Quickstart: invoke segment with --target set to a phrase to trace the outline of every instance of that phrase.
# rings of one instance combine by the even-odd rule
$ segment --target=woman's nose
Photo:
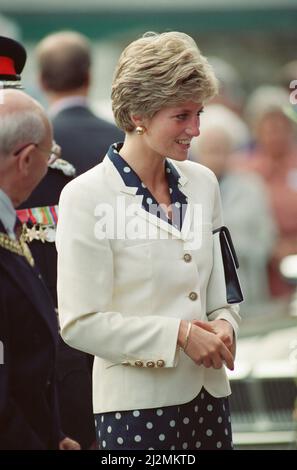
[[[200,134],[200,121],[199,116],[198,118],[194,118],[196,119],[188,126],[186,130],[187,134],[193,137],[198,137]]]

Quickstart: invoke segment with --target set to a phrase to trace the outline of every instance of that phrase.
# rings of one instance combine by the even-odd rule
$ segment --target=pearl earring
[[[145,132],[145,128],[142,126],[137,126],[136,129],[136,133],[139,135],[143,135]]]

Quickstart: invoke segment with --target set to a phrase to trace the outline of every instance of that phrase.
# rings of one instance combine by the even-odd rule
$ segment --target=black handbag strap
[[[213,231],[213,234],[220,232],[220,237],[225,235],[227,241],[230,248],[235,265],[237,269],[239,268],[239,264],[235,249],[232,240],[231,235],[228,228],[225,226],[223,226]]]

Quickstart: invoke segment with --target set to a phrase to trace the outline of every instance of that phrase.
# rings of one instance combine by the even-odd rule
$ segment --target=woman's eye
[[[182,120],[186,119],[187,115],[185,114],[181,114],[176,116],[178,118],[176,119]]]

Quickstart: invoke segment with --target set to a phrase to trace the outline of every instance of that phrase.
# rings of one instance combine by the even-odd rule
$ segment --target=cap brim
[[[5,56],[11,58],[14,62],[16,74],[21,74],[25,64],[27,56],[25,48],[19,42],[7,37],[0,36],[0,56]]]

